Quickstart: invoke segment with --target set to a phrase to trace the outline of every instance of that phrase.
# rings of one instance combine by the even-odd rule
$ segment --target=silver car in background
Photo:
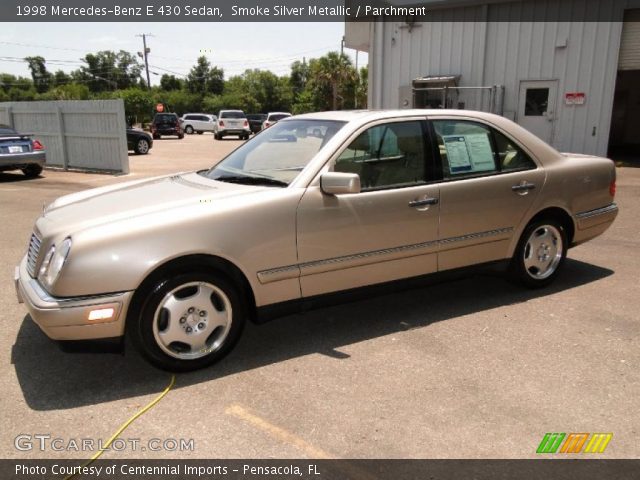
[[[482,264],[502,263],[512,278],[530,288],[547,286],[560,272],[569,248],[601,235],[613,222],[619,210],[614,202],[616,173],[613,161],[600,157],[562,154],[511,121],[491,114],[450,110],[403,110],[317,113],[286,118],[239,147],[209,170],[144,179],[71,194],[55,200],[37,220],[26,253],[15,273],[15,285],[32,318],[48,336],[59,341],[129,337],[146,358],[161,368],[180,371],[202,368],[219,360],[235,346],[247,321],[259,322],[335,299],[335,293],[362,292],[371,287]]]

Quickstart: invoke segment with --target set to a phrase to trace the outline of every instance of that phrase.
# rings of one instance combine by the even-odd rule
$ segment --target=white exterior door
[[[520,86],[518,108],[517,123],[548,143],[552,143],[553,139],[554,125],[556,117],[557,87],[557,80],[534,80],[530,81],[521,81]]]

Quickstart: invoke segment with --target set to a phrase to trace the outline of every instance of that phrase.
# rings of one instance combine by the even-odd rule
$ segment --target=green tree
[[[61,70],[57,70],[53,75],[52,82],[53,86],[60,86],[69,84],[72,80],[70,75]]]
[[[46,92],[50,88],[51,80],[51,74],[47,71],[44,58],[40,56],[34,56],[32,57],[27,57],[24,59],[28,64],[36,91],[40,93]]]
[[[95,53],[86,54],[84,59],[86,66],[81,67],[79,70],[72,72],[72,79],[79,83],[86,83],[92,92],[101,92],[111,90],[130,88],[139,84],[142,67],[130,53],[122,50],[117,53],[108,50]]]
[[[165,91],[180,90],[183,85],[183,81],[174,75],[166,74],[162,74],[160,81],[160,88]]]
[[[313,84],[323,90],[329,89],[330,93],[330,107],[333,111],[338,109],[338,102],[341,98],[343,107],[345,103],[346,86],[349,82],[353,82],[357,75],[350,59],[346,55],[335,52],[329,52],[312,64],[310,74]],[[326,99],[323,103],[327,104]]]
[[[187,77],[186,81],[189,92],[199,94],[204,96],[208,93],[218,95],[222,93],[224,88],[224,74],[223,70],[217,67],[213,67],[205,56],[198,57],[196,65],[191,69]]]
[[[66,84],[57,86],[44,93],[39,95],[38,99],[43,100],[86,100],[90,99],[90,93],[89,89],[86,85],[78,84]]]

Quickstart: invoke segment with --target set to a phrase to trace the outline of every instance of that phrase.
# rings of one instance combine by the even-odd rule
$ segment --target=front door
[[[530,81],[521,81],[520,86],[518,108],[517,123],[548,143],[552,143],[556,113],[557,87],[557,80],[534,80]]]
[[[359,174],[363,191],[355,194],[329,195],[322,192],[319,185],[309,187],[301,200],[297,213],[298,249],[301,291],[304,297],[316,295],[431,273],[437,271],[437,246],[439,215],[439,186],[433,182],[434,170],[424,120],[386,121],[364,130],[341,152],[331,167],[333,171]]]

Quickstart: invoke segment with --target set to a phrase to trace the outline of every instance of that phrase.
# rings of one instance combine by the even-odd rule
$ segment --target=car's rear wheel
[[[178,134],[178,139],[182,139],[184,138],[184,134]]]
[[[152,135],[153,139],[160,139],[161,137],[161,135],[156,133],[155,133]]]
[[[184,130],[185,132],[186,133],[190,135],[194,133],[194,130],[192,126],[188,125],[189,126],[186,126]]]
[[[147,154],[149,151],[149,142],[145,139],[139,139],[136,144],[134,150],[136,154]]]
[[[190,371],[208,366],[216,362],[230,352],[239,339],[247,316],[246,305],[237,289],[224,275],[201,272],[171,275],[157,283],[143,303],[140,316],[127,327],[134,343],[143,355],[160,368],[172,371]]]
[[[526,286],[532,288],[540,288],[548,285],[556,278],[566,258],[567,248],[567,238],[566,231],[562,223],[554,219],[541,219],[533,222],[524,230],[512,261],[511,268],[513,276]]]
[[[21,169],[24,175],[29,178],[33,178],[37,177],[42,173],[43,169],[42,165],[32,164]]]

